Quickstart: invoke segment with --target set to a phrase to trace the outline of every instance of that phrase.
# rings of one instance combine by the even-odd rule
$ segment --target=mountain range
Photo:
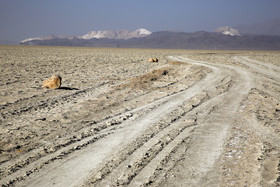
[[[163,31],[153,33],[143,28],[132,31],[122,30],[92,31],[84,35],[71,37],[65,36],[56,36],[52,35],[45,37],[28,38],[18,43],[21,45],[40,45],[63,46],[75,46],[98,47],[111,47],[134,48],[152,48],[175,49],[219,49],[264,50],[280,50],[280,31],[276,32],[280,25],[280,19],[275,21],[243,27],[243,26],[232,28],[228,26],[218,28],[213,31],[215,32],[205,32],[203,31],[191,33]]]
[[[193,33],[175,32],[162,31],[160,32],[154,32],[147,36],[138,38],[122,39],[95,38],[89,39],[82,39],[77,37],[71,38],[73,39],[55,37],[51,39],[43,40],[35,40],[27,41],[20,44],[23,45],[36,45],[59,46],[75,46],[98,47],[109,47],[132,48],[151,48],[174,49],[232,49],[247,50],[280,50],[280,36],[249,35],[233,36],[220,33],[210,32],[206,32],[202,31]]]

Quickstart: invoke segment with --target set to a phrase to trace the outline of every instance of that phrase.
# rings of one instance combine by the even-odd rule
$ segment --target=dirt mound
[[[172,62],[168,62],[168,64],[173,65],[179,65],[177,66],[182,65],[186,65],[188,63],[184,62],[176,61],[170,61]]]
[[[129,81],[129,83],[119,86],[122,88],[129,87],[133,89],[146,89],[150,88],[155,81],[160,81],[163,77],[168,76],[173,69],[171,68],[160,68],[162,69],[157,69],[142,75],[134,78]]]

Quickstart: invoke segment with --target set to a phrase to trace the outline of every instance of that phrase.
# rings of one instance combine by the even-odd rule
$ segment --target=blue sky
[[[57,35],[66,35],[70,36],[77,35],[82,35],[92,30],[134,30],[138,28],[145,28],[153,32],[157,31],[168,30],[191,32],[204,30],[205,31],[212,31],[216,28],[222,26],[234,26],[242,24],[252,24],[280,18],[280,0],[43,0],[0,0],[0,40],[19,41],[29,37],[44,36],[52,34]]]

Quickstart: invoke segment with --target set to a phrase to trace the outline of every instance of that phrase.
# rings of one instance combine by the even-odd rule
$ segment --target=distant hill
[[[84,39],[75,37],[71,38],[67,38],[51,37],[51,39],[37,40],[27,40],[19,44],[24,45],[38,45],[61,46],[76,46],[99,47],[110,47],[133,48],[151,48],[174,49],[220,49],[253,50],[280,50],[280,36],[249,35],[235,36],[227,35],[219,33],[205,32],[204,31],[192,33],[178,32],[174,32],[163,31],[159,32],[154,32],[147,36],[138,38],[122,39],[95,38],[89,39]]]
[[[263,35],[276,35],[280,36],[280,19],[276,19],[274,20],[268,21],[263,23],[259,23],[250,25],[241,25],[234,27],[237,29],[238,29],[241,34],[246,34]]]

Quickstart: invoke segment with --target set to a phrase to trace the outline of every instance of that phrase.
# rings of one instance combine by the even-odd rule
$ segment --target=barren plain
[[[271,51],[217,51],[185,50],[125,49],[57,47],[0,46],[0,186],[169,186],[280,186],[280,53]],[[62,88],[53,90],[42,88],[42,81],[58,73],[62,78]],[[159,59],[158,63],[147,62],[154,57]]]

